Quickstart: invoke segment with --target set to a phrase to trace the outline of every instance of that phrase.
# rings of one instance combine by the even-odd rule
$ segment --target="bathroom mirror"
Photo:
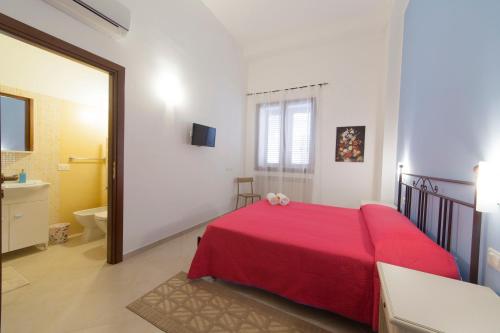
[[[31,99],[8,94],[0,93],[0,110],[1,132],[1,151],[33,151],[32,103]]]

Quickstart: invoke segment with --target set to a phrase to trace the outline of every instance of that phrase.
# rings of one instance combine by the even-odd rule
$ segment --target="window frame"
[[[310,174],[314,173],[315,141],[316,113],[316,97],[308,97],[306,98],[298,98],[287,100],[280,102],[279,101],[259,103],[256,106],[256,135],[255,158],[255,170],[260,171],[267,171],[276,172],[281,171],[291,173],[305,173]],[[310,128],[311,138],[309,141],[309,163],[296,166],[292,166],[291,162],[287,161],[285,140],[287,128],[287,105],[294,103],[300,102],[303,101],[308,101],[311,106],[311,111]],[[281,106],[280,110],[281,116],[280,147],[280,153],[279,155],[280,161],[276,166],[264,164],[260,166],[259,161],[260,133],[261,127],[260,121],[261,111],[263,105],[273,105],[273,104]],[[267,152],[267,140],[264,148]]]
[[[34,152],[34,131],[33,100],[34,99],[18,95],[8,93],[0,92],[0,97],[2,96],[24,101],[25,103],[25,150],[20,152]],[[1,150],[7,152],[16,152],[11,150]]]
[[[256,135],[257,141],[255,152],[256,159],[255,160],[255,169],[263,171],[279,171],[282,164],[282,155],[281,150],[283,146],[283,138],[281,134],[283,130],[281,127],[280,133],[280,149],[279,160],[278,164],[269,164],[264,162],[261,166],[259,163],[259,158],[260,136],[261,125],[260,121],[261,113],[261,109],[263,105],[280,105],[284,103],[277,102],[261,103],[257,104],[256,123],[257,124],[256,129]],[[283,107],[280,107],[280,114],[281,116],[280,123],[282,127],[283,124],[284,115],[283,111]],[[266,139],[266,143],[264,147],[264,155],[268,154],[267,153],[267,146],[268,141]]]

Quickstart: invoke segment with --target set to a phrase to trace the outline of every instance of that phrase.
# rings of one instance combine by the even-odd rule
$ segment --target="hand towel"
[[[280,203],[280,201],[277,195],[273,193],[268,193],[266,197],[268,202],[272,205],[276,205]]]
[[[278,197],[279,203],[281,206],[285,206],[289,204],[290,200],[287,196],[282,193],[278,193],[276,196]]]

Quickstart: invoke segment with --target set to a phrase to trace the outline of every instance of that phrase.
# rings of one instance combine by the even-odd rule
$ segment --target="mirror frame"
[[[34,127],[33,104],[33,99],[27,97],[6,93],[0,91],[0,96],[4,96],[24,101],[26,106],[25,111],[25,131],[26,135],[25,139],[26,145],[26,149],[20,152],[34,152]],[[12,150],[2,150],[2,152],[12,152]]]

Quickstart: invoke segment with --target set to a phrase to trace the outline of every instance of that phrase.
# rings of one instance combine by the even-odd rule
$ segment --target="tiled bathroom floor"
[[[85,244],[80,242],[79,238],[74,238],[64,245],[51,246],[47,251],[28,249],[3,255],[3,264],[12,266],[30,281],[29,285],[2,295],[2,332],[7,333],[35,332],[44,333],[75,332],[84,333],[125,332],[137,333],[160,332],[158,329],[125,308],[130,303],[180,271],[187,271],[196,247],[196,237],[203,233],[204,228],[200,227],[127,259],[118,265],[109,265],[105,264],[106,252],[104,239]],[[228,285],[237,291],[284,310],[336,332],[371,332],[368,328],[326,312],[295,304],[265,292],[252,289]]]

